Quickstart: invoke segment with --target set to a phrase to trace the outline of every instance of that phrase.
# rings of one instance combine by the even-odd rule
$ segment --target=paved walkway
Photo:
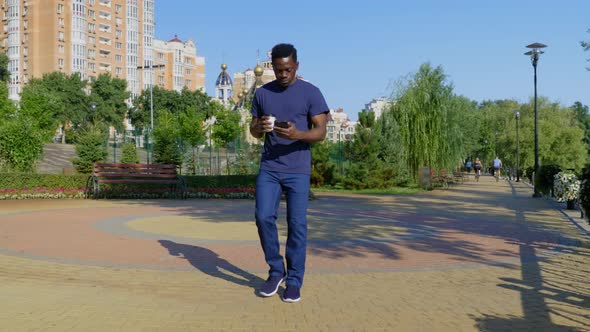
[[[577,221],[546,199],[531,199],[531,189],[522,183],[496,182],[484,176],[478,184],[472,180],[453,187],[412,196],[318,194],[320,199],[310,202],[308,266],[301,303],[284,304],[278,295],[270,298],[256,297],[255,290],[267,276],[253,220],[253,200],[196,200],[96,201],[90,200],[0,201],[0,331],[435,331],[590,331],[590,239],[571,221]],[[284,240],[286,235],[283,206],[279,231]]]

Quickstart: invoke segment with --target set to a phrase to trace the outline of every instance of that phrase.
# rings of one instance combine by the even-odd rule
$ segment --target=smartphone
[[[288,128],[289,126],[288,121],[277,121],[279,120],[275,121],[274,126],[282,128]]]

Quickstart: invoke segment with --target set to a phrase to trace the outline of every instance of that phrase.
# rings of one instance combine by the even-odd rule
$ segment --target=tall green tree
[[[71,126],[77,128],[81,124],[88,114],[88,97],[84,90],[86,86],[86,81],[82,80],[79,73],[75,73],[70,75],[60,72],[53,72],[42,75],[42,78],[34,78],[30,80],[27,86],[31,89],[32,93],[36,95],[35,100],[44,104],[37,105],[38,108],[52,113],[53,119],[64,128]],[[66,143],[65,131],[62,139],[62,143]],[[25,107],[31,107],[35,103],[29,103]],[[38,110],[30,110],[31,114]],[[44,97],[39,97],[39,95],[44,95]]]
[[[446,82],[446,77],[441,66],[434,68],[427,63],[420,66],[418,71],[398,93],[399,96],[393,106],[391,114],[398,126],[400,134],[400,143],[404,148],[403,160],[407,165],[410,175],[417,181],[419,167],[428,166],[435,168],[453,168],[461,158],[462,147],[453,145],[449,138],[452,134],[450,124],[447,120],[453,95],[453,89],[451,84]]]
[[[155,146],[154,149],[154,158],[157,163],[181,165],[182,161],[182,152],[178,144],[177,138],[179,137],[178,121],[175,115],[168,111],[163,110],[158,113],[157,124],[154,129]]]
[[[222,104],[213,101],[210,105],[212,113],[215,117],[215,122],[213,127],[212,138],[217,146],[221,146],[226,148],[226,169],[229,174],[229,165],[228,152],[227,150],[229,143],[235,141],[241,134],[242,127],[240,124],[240,114],[224,107]]]
[[[186,110],[180,114],[180,121],[179,126],[180,132],[180,136],[185,143],[190,147],[191,151],[190,170],[195,175],[198,167],[197,150],[199,145],[203,143],[205,139],[204,122],[205,118],[203,112],[199,112],[196,107],[186,108]]]
[[[104,123],[115,128],[117,131],[123,131],[124,127],[123,122],[128,111],[128,107],[126,102],[131,95],[127,90],[127,83],[124,79],[114,78],[107,74],[101,74],[90,84],[91,92],[88,105],[86,105],[87,112],[89,112],[88,116],[93,122]]]

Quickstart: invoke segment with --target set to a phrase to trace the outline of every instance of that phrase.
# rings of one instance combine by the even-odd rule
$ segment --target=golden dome
[[[246,88],[245,87],[242,91],[242,92],[245,96],[248,92],[248,89]]]
[[[264,71],[264,70],[258,63],[254,70],[255,75],[258,76],[258,77],[263,75]]]
[[[222,64],[221,67],[222,70],[226,70],[227,69],[227,65],[226,64]]]
[[[241,99],[243,98],[244,94],[240,92],[238,95],[238,98]]]

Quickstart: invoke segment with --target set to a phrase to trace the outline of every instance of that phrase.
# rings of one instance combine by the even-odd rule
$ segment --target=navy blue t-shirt
[[[318,88],[306,81],[298,79],[286,89],[273,80],[256,90],[252,103],[252,108],[251,112],[253,116],[259,118],[266,115],[274,115],[277,121],[290,121],[298,130],[307,131],[312,127],[311,118],[317,115],[330,112],[323,96]],[[309,143],[298,140],[291,140],[279,137],[273,132],[266,133],[260,168],[264,170],[291,173],[311,174],[311,152]]]

